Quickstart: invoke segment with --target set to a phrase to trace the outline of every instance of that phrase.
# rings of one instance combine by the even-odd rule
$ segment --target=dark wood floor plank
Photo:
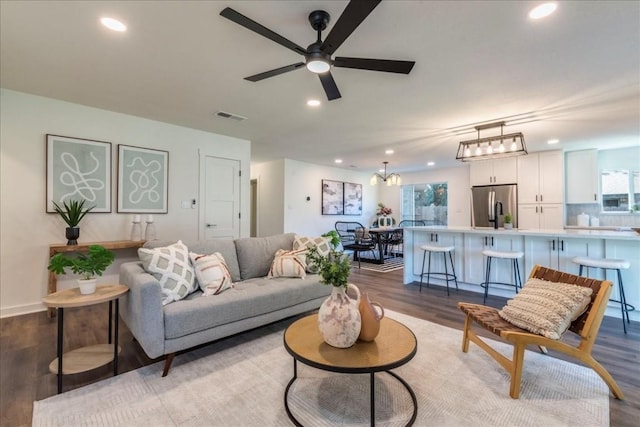
[[[45,312],[0,319],[0,426],[31,426],[33,402],[57,394],[56,377],[48,371],[49,364],[56,356],[56,321],[47,317]],[[451,290],[448,298],[445,288],[435,286],[423,287],[421,293],[417,285],[402,285],[402,271],[383,273],[354,269],[350,279],[363,292],[367,292],[371,300],[378,302],[388,309],[461,330],[464,317],[456,305],[458,301],[482,303],[482,295],[478,293]],[[614,377],[622,389],[626,399],[622,402],[610,397],[610,425],[617,427],[637,426],[640,415],[640,323],[633,321],[628,334],[623,333],[620,318],[605,318],[592,354]],[[106,342],[107,336],[107,304],[95,306],[65,310],[65,345],[67,349]],[[122,321],[119,334],[122,350],[119,360],[119,372],[127,372],[158,361],[149,359],[135,341]],[[108,365],[86,373],[64,376],[64,392],[112,376],[112,366]],[[490,303],[497,307],[502,306],[506,300],[501,298],[491,298]],[[550,353],[554,357],[576,363],[567,356]],[[482,332],[484,336],[495,338],[490,333]]]

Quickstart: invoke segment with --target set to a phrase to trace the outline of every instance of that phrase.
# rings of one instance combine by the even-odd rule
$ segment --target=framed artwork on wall
[[[344,182],[344,215],[362,215],[362,184],[350,183]]]
[[[73,200],[86,200],[85,207],[96,206],[91,212],[111,212],[111,159],[112,147],[111,143],[99,141],[47,134],[46,139],[46,199],[46,212],[54,213],[53,200],[58,204]]]
[[[118,196],[117,211],[124,213],[168,213],[168,167],[169,153],[166,151],[122,145],[118,145]]]
[[[342,181],[322,180],[322,215],[344,215],[344,186]]]

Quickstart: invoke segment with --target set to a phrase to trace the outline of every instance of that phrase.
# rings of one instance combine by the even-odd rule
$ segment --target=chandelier
[[[383,174],[377,172],[373,174],[370,180],[370,185],[374,186],[378,184],[378,180],[382,180],[382,182],[386,182],[387,186],[397,185],[401,185],[402,180],[399,174],[395,173],[387,174],[387,167],[388,161],[383,161],[384,166]]]
[[[506,122],[502,121],[478,126],[474,126],[478,133],[478,139],[465,141],[460,142],[456,158],[464,162],[516,156],[522,155],[526,155],[527,151],[523,134],[519,132],[503,135],[503,128]],[[480,130],[497,127],[501,127],[501,134],[496,136],[480,138]]]

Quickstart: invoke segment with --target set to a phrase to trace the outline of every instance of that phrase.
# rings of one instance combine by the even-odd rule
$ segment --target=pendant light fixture
[[[383,181],[381,182],[385,182],[387,186],[395,185],[400,186],[402,182],[400,175],[396,173],[387,174],[387,169],[388,161],[383,161],[384,166],[383,175],[377,172],[373,174],[370,180],[370,185],[374,186],[377,185],[379,179]]]
[[[460,141],[456,159],[464,162],[525,155],[527,151],[523,134],[519,133],[503,134],[504,121],[501,121],[478,126],[474,126],[478,133],[478,137],[476,140]],[[496,127],[501,127],[501,134],[496,136],[480,138],[480,131]]]

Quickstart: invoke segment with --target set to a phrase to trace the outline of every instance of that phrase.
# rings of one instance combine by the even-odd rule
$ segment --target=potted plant
[[[71,200],[68,202],[64,201],[62,207],[54,201],[52,201],[55,210],[62,218],[68,226],[66,230],[67,245],[77,245],[77,239],[79,238],[80,230],[78,226],[79,223],[88,212],[95,208],[95,205],[85,209],[84,207],[86,200]]]
[[[351,261],[349,256],[332,248],[326,256],[318,253],[317,247],[313,246],[307,250],[307,261],[315,267],[322,278],[319,282],[332,286],[332,293],[321,305],[318,315],[318,326],[325,342],[332,346],[340,348],[347,348],[351,346],[357,341],[361,328],[361,319],[359,310],[360,298],[360,292],[355,285],[347,283],[351,268]]]
[[[59,253],[51,257],[48,267],[48,270],[58,274],[64,274],[66,269],[70,269],[73,273],[81,275],[82,279],[77,280],[82,294],[90,294],[95,292],[96,282],[96,276],[101,276],[104,271],[114,261],[114,254],[103,246],[99,245],[90,245],[87,253],[77,253],[74,255],[70,255]]]
[[[510,213],[506,213],[504,217],[504,228],[507,229],[513,229],[513,218],[511,214]]]
[[[331,230],[321,235],[323,237],[327,237],[330,239],[329,243],[335,251],[340,244],[341,242],[340,236],[336,230]]]

